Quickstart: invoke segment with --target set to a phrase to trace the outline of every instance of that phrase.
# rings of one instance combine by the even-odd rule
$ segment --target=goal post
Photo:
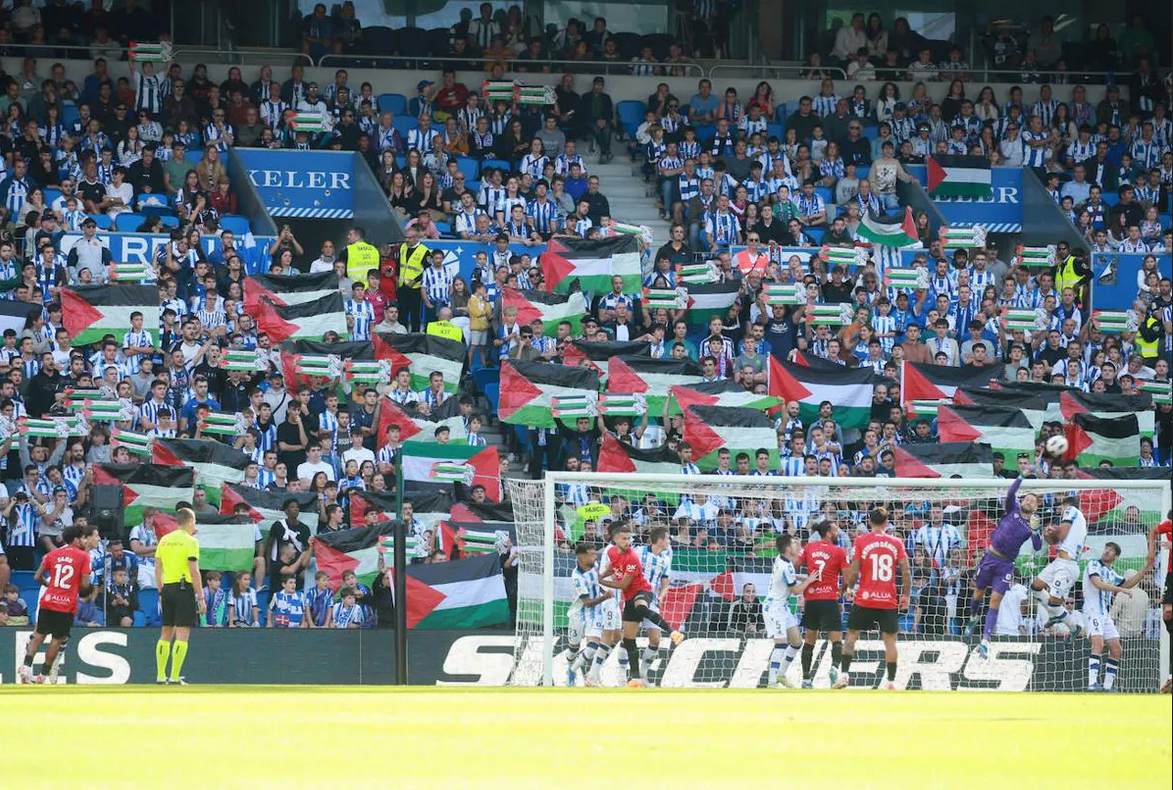
[[[900,687],[933,689],[1078,690],[1086,687],[1089,643],[1081,614],[1083,595],[1079,582],[1067,602],[1073,627],[1051,626],[1028,586],[1048,560],[1046,543],[1038,554],[1025,542],[997,624],[989,659],[978,656],[981,622],[973,634],[965,631],[972,615],[984,620],[984,609],[971,611],[973,572],[1001,515],[1011,479],[922,479],[553,472],[541,480],[509,480],[517,532],[518,610],[512,685],[583,685],[585,670],[573,673],[572,635],[574,547],[579,540],[604,548],[609,523],[619,519],[631,524],[634,544],[644,544],[652,527],[669,527],[672,555],[668,587],[659,603],[662,616],[689,637],[673,650],[665,637],[658,651],[644,650],[648,682],[660,686],[757,687],[763,685],[772,644],[761,626],[760,607],[767,592],[776,536],[787,532],[807,543],[819,522],[830,521],[839,526],[839,541],[850,555],[852,541],[866,530],[866,511],[881,504],[891,512],[891,528],[906,542],[913,568],[914,605],[901,618]],[[1114,569],[1128,577],[1144,565],[1148,530],[1168,515],[1172,503],[1169,480],[1036,480],[1024,480],[1017,496],[1030,492],[1041,497],[1036,527],[1058,524],[1061,501],[1077,495],[1090,529],[1080,568],[1100,557],[1109,541],[1122,547]],[[1166,552],[1160,553],[1157,567],[1146,574],[1129,600],[1115,600],[1112,605],[1123,648],[1118,687],[1121,691],[1154,692],[1168,672],[1167,635],[1159,615]],[[852,685],[878,684],[883,665],[879,635],[864,633],[857,648]],[[811,671],[815,687],[826,687],[832,651],[820,635]],[[606,686],[623,683],[622,648],[613,650],[595,679]],[[796,659],[787,677],[801,681],[803,672]],[[650,649],[648,631],[640,630],[640,647]]]

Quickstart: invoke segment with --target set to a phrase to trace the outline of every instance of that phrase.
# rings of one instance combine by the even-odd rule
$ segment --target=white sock
[[[794,659],[798,655],[800,648],[788,645],[787,646],[783,656],[779,673],[779,674],[784,677]]]
[[[594,658],[589,675],[592,680],[597,680],[602,667],[606,661],[611,649],[610,645],[600,644],[595,651]]]
[[[1105,661],[1105,673],[1103,685],[1105,690],[1109,690],[1113,688],[1117,677],[1119,663],[1117,659],[1109,657]]]
[[[782,664],[786,653],[786,648],[776,644],[771,653],[768,674],[768,682],[771,686],[775,684],[782,668]]]
[[[1091,654],[1088,660],[1088,687],[1094,686],[1098,682],[1101,659],[1101,655]]]

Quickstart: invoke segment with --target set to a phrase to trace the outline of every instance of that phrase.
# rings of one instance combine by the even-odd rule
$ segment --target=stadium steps
[[[600,179],[600,192],[606,196],[611,207],[612,218],[623,223],[648,226],[653,232],[655,246],[661,245],[669,239],[669,225],[659,217],[655,204],[655,197],[647,196],[648,185],[637,175],[633,175],[631,162],[625,156],[617,155],[615,160],[607,164],[588,163],[591,175],[598,175]],[[618,143],[612,151],[619,151]]]

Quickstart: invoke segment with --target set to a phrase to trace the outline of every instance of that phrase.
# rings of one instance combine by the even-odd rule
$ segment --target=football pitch
[[[0,716],[17,738],[2,771],[5,788],[201,788],[234,789],[367,787],[426,788],[530,788],[585,787],[730,788],[781,787],[855,790],[936,788],[1077,787],[1107,775],[1114,786],[1143,788],[1170,787],[1173,758],[1169,696],[855,691],[636,690],[213,686],[167,687],[8,687],[0,689]]]

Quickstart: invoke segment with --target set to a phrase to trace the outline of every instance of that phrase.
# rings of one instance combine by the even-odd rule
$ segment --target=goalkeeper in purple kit
[[[1013,581],[1015,562],[1024,543],[1029,537],[1036,552],[1042,548],[1042,538],[1039,531],[1031,527],[1031,518],[1036,512],[1040,503],[1036,494],[1026,493],[1019,502],[1015,496],[1023,481],[1021,475],[1011,485],[1007,493],[1004,506],[1004,514],[990,538],[990,543],[980,561],[975,575],[971,619],[966,632],[976,627],[980,614],[981,604],[987,589],[992,589],[987,613],[985,619],[979,654],[984,658],[988,657],[990,641],[997,621],[999,605],[1003,596],[1009,589]]]

